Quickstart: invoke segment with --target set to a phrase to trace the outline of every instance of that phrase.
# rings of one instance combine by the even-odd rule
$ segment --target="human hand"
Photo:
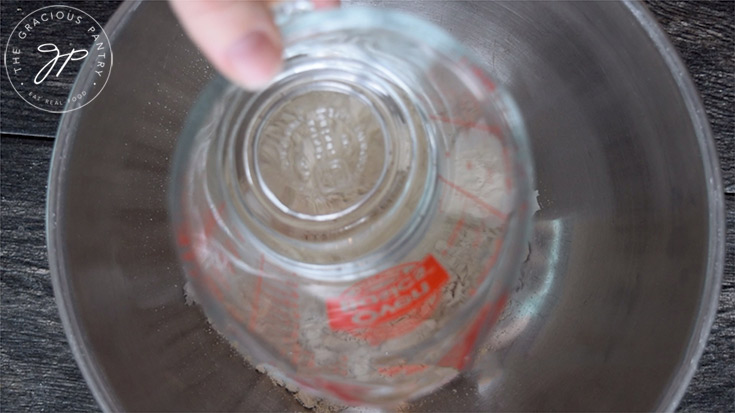
[[[269,8],[270,1],[169,0],[172,8],[189,36],[213,65],[217,69],[234,83],[251,90],[262,88],[280,71],[282,64],[282,43],[280,33],[274,21]],[[334,7],[339,4],[339,0],[312,0],[316,8]]]

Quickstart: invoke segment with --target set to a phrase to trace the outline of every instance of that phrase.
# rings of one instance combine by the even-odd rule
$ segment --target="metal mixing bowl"
[[[483,58],[491,74],[514,95],[526,121],[535,158],[540,205],[529,255],[512,301],[487,346],[495,356],[480,360],[478,368],[445,388],[410,405],[413,410],[459,411],[484,410],[673,410],[694,371],[714,315],[722,271],[724,235],[722,191],[715,153],[703,110],[685,70],[667,40],[641,4],[609,2],[396,2],[389,6],[409,10],[439,24]],[[104,91],[84,109],[67,113],[61,122],[51,171],[48,212],[49,252],[56,294],[73,351],[98,401],[105,410],[276,411],[300,409],[292,396],[247,365],[208,325],[199,308],[185,304],[182,275],[175,256],[166,203],[171,153],[188,111],[214,72],[184,35],[165,2],[125,3],[107,25],[116,62]]]

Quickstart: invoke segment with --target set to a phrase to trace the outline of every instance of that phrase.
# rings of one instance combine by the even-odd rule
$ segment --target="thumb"
[[[248,89],[256,89],[264,87],[280,69],[282,64],[282,46],[280,34],[272,18],[267,1],[251,1],[171,0],[170,4],[189,36],[214,66],[225,76],[235,83]]]

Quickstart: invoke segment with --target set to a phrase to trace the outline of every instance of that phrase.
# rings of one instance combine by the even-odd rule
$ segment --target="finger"
[[[339,6],[340,2],[340,0],[312,0],[315,9],[324,9],[331,8]]]
[[[253,1],[238,2],[234,1],[199,0],[171,0],[172,7],[191,39],[216,68],[225,76],[235,83],[249,89],[259,89],[266,85],[280,69],[282,64],[282,46],[280,34],[272,18],[267,2]]]

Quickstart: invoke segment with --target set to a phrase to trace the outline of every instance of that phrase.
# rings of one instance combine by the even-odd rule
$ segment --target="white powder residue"
[[[486,281],[502,249],[504,225],[513,207],[510,196],[513,184],[508,175],[501,141],[480,127],[456,128],[447,150],[448,162],[454,163],[449,176],[439,176],[438,199],[434,220],[408,255],[400,259],[402,263],[413,263],[418,269],[429,257],[437,262],[443,277],[437,284],[437,289],[427,292],[424,300],[408,311],[367,326],[365,330],[334,327],[325,303],[336,298],[343,299],[328,283],[303,285],[274,278],[243,276],[225,265],[218,268],[221,278],[232,282],[232,291],[227,291],[228,297],[236,296],[240,302],[222,303],[237,308],[238,321],[286,361],[315,375],[323,372],[333,377],[343,377],[346,383],[381,383],[415,392],[441,386],[456,377],[463,365],[461,361],[477,342],[471,342],[464,346],[461,338],[441,336],[451,323],[461,323],[467,331],[474,320],[457,320],[456,313]],[[311,395],[270,365],[256,364],[256,370],[269,376],[274,383],[287,389],[306,408],[322,413],[363,410],[341,406]],[[308,192],[321,183],[309,171],[303,172],[304,182],[289,181],[282,185],[282,201],[289,200],[292,193]],[[363,175],[367,169],[358,159],[371,158],[370,147],[357,145],[353,155],[358,161],[347,164],[332,162],[339,176],[352,176],[353,165]],[[264,148],[276,176],[288,157],[280,153],[281,145]],[[260,264],[260,271],[291,275],[264,256]],[[437,337],[442,338],[431,350],[420,354],[411,353],[418,345]],[[307,197],[309,202],[292,204],[310,213],[321,204]],[[304,153],[308,159],[324,156],[318,144]],[[188,281],[184,288],[188,304],[197,301]],[[344,204],[330,198],[328,205],[335,208]],[[240,346],[235,346],[248,362],[249,358]],[[361,190],[350,194],[356,196],[365,191]],[[351,148],[347,139],[343,147]],[[396,300],[389,303],[395,310]],[[335,186],[343,182],[335,178]],[[378,144],[376,151],[385,150]],[[285,244],[282,251],[292,247]],[[369,278],[357,282],[371,282]],[[397,285],[400,279],[390,281]],[[401,211],[409,215],[414,211]]]

